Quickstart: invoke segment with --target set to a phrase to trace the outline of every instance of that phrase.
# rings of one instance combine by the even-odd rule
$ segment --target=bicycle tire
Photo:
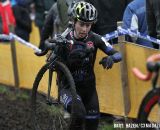
[[[157,89],[153,89],[152,91],[149,91],[143,99],[139,109],[138,116],[138,122],[143,123],[150,123],[148,119],[152,109],[153,109],[156,104],[158,104],[160,97],[160,88],[155,88]]]
[[[33,84],[31,100],[32,112],[32,117],[35,129],[36,130],[64,130],[68,129],[69,125],[70,122],[66,123],[66,121],[62,122],[60,120],[64,120],[62,118],[64,117],[60,116],[62,117],[57,117],[60,115],[55,115],[55,112],[53,116],[51,113],[51,118],[46,111],[42,110],[42,112],[45,112],[47,118],[50,118],[47,120],[52,120],[49,122],[45,122],[44,117],[42,117],[44,121],[43,123],[47,124],[45,126],[41,126],[41,124],[38,124],[43,122],[37,120],[37,115],[39,119],[41,115],[40,114],[39,116],[40,112],[38,114],[37,109],[38,99],[37,97],[39,92],[38,91],[39,84],[42,79],[43,76],[50,67],[50,63],[46,63],[39,71],[37,75]],[[74,108],[74,102],[76,102],[76,97],[77,95],[74,80],[68,68],[61,62],[55,61],[54,67],[55,67],[54,71],[61,71],[65,76],[66,77],[70,87],[69,88],[71,92],[73,102],[72,107],[73,110]],[[59,103],[57,104],[46,104],[51,106],[50,107],[52,110],[53,108],[52,106],[57,107],[61,109],[62,108],[60,104]],[[46,95],[42,95],[40,96],[39,97],[41,101],[46,100],[42,97]],[[58,123],[55,119],[53,123],[53,117],[59,119],[59,122]],[[61,114],[63,115],[62,112]],[[38,111],[40,111],[39,109]],[[48,116],[50,117],[47,117]],[[57,128],[59,129],[56,129]]]

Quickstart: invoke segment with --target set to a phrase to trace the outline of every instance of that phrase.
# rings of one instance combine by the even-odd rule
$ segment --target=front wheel
[[[157,128],[152,128],[155,127],[159,127],[158,130],[160,130],[160,125],[158,126],[156,122],[151,122],[155,125],[153,126],[152,127],[150,120],[149,122],[149,118],[150,116],[152,111],[156,106],[157,104],[158,106],[159,107],[160,107],[159,104],[160,106],[160,88],[155,88],[157,89],[154,89],[147,94],[144,98],[140,107],[138,115],[138,121],[141,123],[145,123],[149,127],[151,126],[150,130],[151,129],[155,129],[157,130]],[[160,110],[159,110],[160,108],[159,108],[158,109],[159,112]],[[158,117],[159,116],[160,116],[158,114],[157,112]],[[150,128],[146,128],[144,129],[148,129]],[[159,119],[160,119],[159,117],[158,118]]]
[[[32,111],[32,117],[35,129],[36,130],[67,130],[69,126],[71,118],[65,118],[65,116],[66,112],[64,111],[63,106],[60,102],[59,99],[59,94],[57,94],[57,96],[52,96],[52,92],[55,95],[55,94],[53,84],[56,86],[57,83],[56,78],[52,78],[52,76],[57,76],[57,75],[61,74],[66,80],[65,85],[68,85],[72,95],[73,104],[76,99],[77,94],[76,93],[75,84],[72,76],[69,70],[63,63],[56,61],[54,65],[52,65],[52,66],[48,63],[41,68],[36,77],[33,85],[31,101]],[[47,88],[47,83],[43,83],[48,79],[48,86]],[[58,86],[57,93],[59,92],[59,88]],[[72,109],[74,109],[73,106]],[[53,80],[54,82],[51,81]]]

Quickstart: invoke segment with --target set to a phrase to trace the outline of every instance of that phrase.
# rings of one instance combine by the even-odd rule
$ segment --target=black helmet
[[[81,21],[86,22],[96,22],[97,18],[97,11],[95,7],[91,4],[83,1],[82,1],[75,3],[72,9],[72,17]]]

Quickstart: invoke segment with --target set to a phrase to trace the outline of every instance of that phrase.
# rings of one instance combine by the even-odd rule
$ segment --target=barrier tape
[[[136,31],[129,29],[125,29],[120,26],[119,26],[117,30],[112,32],[105,35],[105,38],[107,41],[111,39],[116,38],[122,35],[130,35],[132,37],[136,37],[144,39],[149,41],[160,45],[160,40],[152,37],[148,35],[145,35],[137,31]]]
[[[118,30],[114,31],[110,33],[106,34],[104,38],[108,41],[112,39],[116,38],[120,36],[128,34],[124,31],[120,29],[122,28],[118,27]]]
[[[0,35],[0,39],[5,40],[10,40],[8,41],[15,40],[16,40],[20,43],[27,46],[28,47],[32,48],[32,49],[36,51],[34,52],[41,52],[41,50],[37,47],[31,43],[30,43],[26,41],[14,34],[13,33],[9,33],[9,35],[1,34]]]
[[[12,33],[8,34],[14,39],[21,43],[22,44],[26,45],[26,46],[31,48],[35,50],[37,52],[41,52],[41,50],[36,46],[31,43],[28,42],[24,40],[16,35]]]
[[[147,40],[149,41],[160,45],[160,40],[152,37],[148,35],[145,35],[137,31],[136,31],[129,29],[125,29],[120,26],[119,26],[117,31],[114,31],[110,33],[105,35],[105,38],[107,41],[111,39],[116,38],[122,35],[130,35],[132,37],[136,37]]]
[[[124,34],[124,35],[127,34],[133,37],[136,37],[141,38],[147,40],[151,42],[153,42],[160,45],[160,40],[152,37],[148,35],[145,35],[137,31],[136,31],[129,29],[123,29],[123,28],[119,26],[118,28],[118,32],[120,32]]]
[[[4,34],[0,34],[0,39],[2,40],[6,40],[11,41],[13,39],[8,35]]]
[[[119,25],[118,29],[110,33],[106,34],[104,38],[108,41],[114,38],[116,38],[123,35],[127,35],[126,34],[131,36],[132,37],[136,37],[144,39],[160,45],[160,40],[152,37],[148,35],[145,35],[137,31],[136,31],[129,29],[125,29],[120,26]],[[18,41],[19,41],[19,43],[23,44],[33,49],[37,52],[41,52],[41,50],[37,47],[31,43],[28,42],[24,40],[16,35],[12,33],[8,34],[10,35],[0,34],[0,39],[5,40],[10,40],[14,39]]]

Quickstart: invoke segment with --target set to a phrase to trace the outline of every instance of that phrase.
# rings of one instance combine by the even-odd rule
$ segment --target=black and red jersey
[[[117,62],[121,60],[121,54],[114,49],[103,37],[91,31],[85,38],[81,39],[76,39],[73,34],[73,31],[72,31],[65,37],[69,40],[70,40],[74,41],[68,46],[68,52],[65,54],[67,58],[67,64],[75,80],[75,82],[87,80],[92,80],[95,78],[94,71],[94,65],[96,58],[97,50],[99,49],[105,53],[107,55],[112,55],[114,62]],[[88,50],[88,54],[82,58],[74,56],[75,55],[84,55],[85,51],[83,52],[86,48],[91,50]],[[76,52],[80,54],[78,54],[73,52],[77,50],[79,50]],[[73,56],[71,56],[72,54],[73,53]]]

